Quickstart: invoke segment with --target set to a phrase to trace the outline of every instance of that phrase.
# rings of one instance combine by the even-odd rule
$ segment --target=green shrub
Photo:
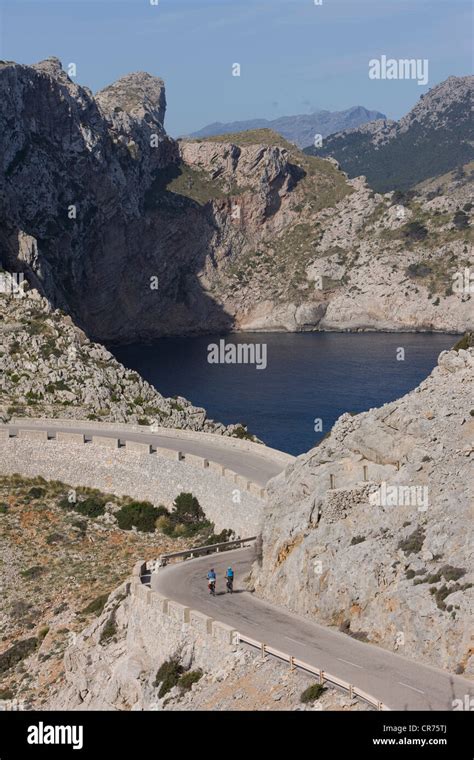
[[[104,514],[105,510],[106,499],[98,495],[92,494],[82,501],[78,501],[73,504],[73,509],[87,517],[94,518]]]
[[[11,689],[7,688],[5,689],[0,689],[0,700],[9,700],[14,698],[14,693]]]
[[[198,499],[190,493],[181,492],[175,499],[172,512],[171,513],[171,519],[177,523],[182,523],[186,525],[195,525],[205,521],[205,514],[199,503]]]
[[[198,682],[201,678],[203,674],[199,669],[195,671],[189,671],[180,676],[178,682],[178,686],[184,691],[189,690],[193,684]]]
[[[54,531],[50,533],[49,533],[46,538],[46,542],[49,546],[50,545],[57,543],[61,543],[65,541],[66,540],[66,536],[60,532]]]
[[[470,225],[469,222],[469,218],[465,212],[460,210],[454,214],[453,221],[454,226],[459,230],[463,230],[468,229]]]
[[[472,587],[474,585],[471,583],[460,584],[455,582],[452,586],[448,587],[444,584],[438,589],[434,586],[430,589],[430,593],[434,595],[436,603],[439,609],[445,612],[446,608],[445,600],[447,596],[458,591],[464,591]]]
[[[428,232],[425,226],[418,221],[414,221],[408,223],[403,226],[403,233],[405,238],[409,241],[422,241],[426,239]]]
[[[218,534],[214,534],[214,524],[207,520],[197,498],[190,493],[181,492],[175,499],[172,512],[168,513],[164,508],[155,524],[158,531],[172,537],[192,537],[198,534],[204,543],[217,543],[227,541],[234,533],[227,529]]]
[[[306,688],[301,694],[300,699],[301,703],[309,703],[314,701],[320,698],[324,691],[326,691],[325,687],[321,684],[315,683]]]
[[[468,332],[461,338],[454,345],[452,350],[458,351],[462,349],[466,350],[470,347],[474,347],[474,333]]]
[[[90,602],[85,608],[80,611],[80,614],[86,615],[90,614],[94,614],[98,616],[102,613],[108,598],[109,593],[105,593],[100,595]]]
[[[4,652],[0,654],[0,675],[16,665],[35,651],[39,643],[36,637],[24,639],[16,642]]]
[[[232,436],[238,438],[238,439],[254,441],[255,437],[255,436],[251,434],[246,430],[244,426],[240,425],[239,426],[235,428],[232,434]]]
[[[0,503],[0,514],[6,514],[8,511],[8,505],[4,503]]]
[[[176,658],[172,658],[162,664],[157,672],[155,679],[154,686],[159,687],[158,697],[161,698],[165,696],[169,691],[177,685],[185,670]]]
[[[432,273],[432,268],[428,265],[422,262],[418,263],[413,263],[408,266],[405,270],[407,275],[413,278],[422,278],[426,277]]]
[[[63,495],[58,501],[58,506],[59,506],[64,509],[69,510],[74,510],[76,507],[76,502],[72,501],[69,500],[68,495]]]
[[[443,576],[446,581],[457,581],[466,574],[466,570],[463,568],[458,568],[447,564],[442,567],[439,571],[439,574]]]
[[[45,567],[36,565],[24,570],[20,573],[22,577],[28,580],[32,580],[36,579],[42,575],[45,571]]]
[[[45,638],[48,633],[50,629],[49,626],[45,626],[41,628],[38,633],[38,637],[39,641],[41,641]]]
[[[365,536],[358,535],[360,536],[356,536],[352,537],[350,544],[351,545],[356,545],[365,541]]]
[[[43,497],[47,491],[43,488],[39,487],[32,487],[28,492],[28,496],[34,499],[38,499]]]
[[[398,549],[400,549],[407,554],[417,553],[421,551],[423,544],[425,536],[424,531],[422,527],[418,526],[412,534],[405,539],[401,540],[398,545]]]
[[[100,639],[99,638],[100,643],[104,643],[108,641],[113,637],[114,637],[117,631],[115,612],[115,610],[113,610],[101,632]]]
[[[224,543],[231,540],[235,537],[235,533],[230,529],[224,529],[218,534],[213,533],[208,537],[206,539],[206,544],[212,545],[213,544]]]
[[[155,524],[156,528],[159,532],[164,534],[170,536],[174,533],[175,526],[173,522],[169,516],[163,515],[157,519]]]
[[[167,516],[168,512],[164,506],[154,507],[150,502],[145,501],[141,502],[132,502],[122,507],[116,514],[118,525],[121,529],[130,530],[135,527],[142,532],[153,532],[156,527],[156,523],[159,518]]]

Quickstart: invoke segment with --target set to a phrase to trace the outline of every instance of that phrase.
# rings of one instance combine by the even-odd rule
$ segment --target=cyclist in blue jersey
[[[211,568],[207,575],[208,584],[209,592],[210,594],[215,596],[215,590],[217,577],[214,568]]]
[[[227,593],[233,593],[234,572],[232,568],[233,567],[228,567],[226,571],[226,583]]]

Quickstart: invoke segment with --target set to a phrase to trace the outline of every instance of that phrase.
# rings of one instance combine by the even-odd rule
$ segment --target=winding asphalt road
[[[243,580],[249,572],[254,556],[254,548],[231,551],[202,558],[189,560],[162,568],[151,575],[151,589],[169,598],[191,607],[233,627],[240,633],[265,643],[351,683],[375,697],[394,710],[453,710],[453,699],[458,698],[464,701],[466,695],[474,696],[474,684],[466,679],[397,655],[376,646],[358,641],[345,634],[317,624],[257,598],[251,593],[244,590]],[[230,564],[235,570],[235,593],[231,595],[225,592],[224,573]],[[206,576],[209,567],[214,567],[217,574],[217,593],[215,598],[208,594]]]
[[[284,469],[284,465],[279,459],[272,457],[271,449],[261,446],[262,452],[248,451],[227,445],[225,437],[209,435],[209,438],[216,438],[215,442],[211,440],[189,440],[173,435],[143,432],[129,432],[121,428],[99,428],[88,427],[87,422],[83,425],[75,421],[73,426],[49,425],[41,425],[39,421],[31,422],[26,421],[7,425],[11,433],[17,433],[18,429],[47,429],[49,437],[53,437],[57,431],[85,434],[86,440],[95,435],[117,438],[122,442],[128,440],[149,443],[155,447],[161,447],[196,455],[217,462],[263,487],[273,477]]]

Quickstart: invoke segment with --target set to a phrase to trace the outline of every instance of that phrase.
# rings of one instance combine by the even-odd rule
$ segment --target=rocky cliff
[[[473,76],[459,77],[453,76],[429,90],[405,116],[398,121],[378,119],[352,129],[346,129],[337,134],[330,135],[321,149],[308,148],[308,152],[317,155],[335,157],[351,178],[364,173],[373,188],[380,192],[411,187],[428,178],[445,173],[473,161],[474,157],[472,120]]]
[[[34,417],[82,419],[152,425],[232,435],[238,428],[242,436],[245,428],[235,425],[226,426],[208,419],[204,409],[194,406],[184,397],[166,398],[136,373],[121,365],[104,346],[90,341],[82,330],[76,327],[70,317],[52,307],[35,289],[9,297],[0,293],[0,421],[6,422],[13,417]]]
[[[349,181],[335,162],[307,155],[268,129],[202,140],[171,140],[163,127],[166,103],[163,81],[144,73],[129,74],[95,96],[68,78],[55,58],[36,65],[0,64],[0,132],[3,136],[0,157],[0,264],[8,271],[24,271],[32,284],[56,306],[67,312],[90,337],[104,341],[129,341],[167,335],[237,329],[258,330],[370,329],[463,331],[473,327],[469,285],[453,292],[453,279],[470,264],[470,219],[469,186],[453,177],[446,188],[400,199],[392,194],[374,194],[361,178]]]
[[[443,352],[433,373],[414,390],[397,401],[355,416],[343,415],[334,426],[330,436],[269,483],[269,497],[263,517],[261,562],[254,565],[253,580],[257,594],[327,625],[336,626],[349,634],[399,653],[456,672],[473,673],[469,624],[474,593],[471,532],[473,499],[472,470],[474,426],[473,392],[474,349]]]

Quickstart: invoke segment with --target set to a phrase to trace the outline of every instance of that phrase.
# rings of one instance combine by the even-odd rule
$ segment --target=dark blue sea
[[[217,343],[222,336],[213,336],[159,339],[151,344],[137,344],[111,348],[117,358],[126,366],[137,371],[165,396],[181,395],[206,409],[209,417],[224,423],[243,423],[266,444],[296,455],[310,449],[331,428],[338,416],[347,411],[357,413],[395,399],[413,388],[431,372],[441,351],[451,347],[457,340],[457,336],[436,334],[344,333],[241,333],[225,336],[226,343],[258,343],[267,345],[267,366],[264,370],[248,364],[208,364],[208,344]],[[322,431],[315,432],[315,421],[319,417],[322,421]],[[397,351],[404,348],[405,360],[397,360]]]

